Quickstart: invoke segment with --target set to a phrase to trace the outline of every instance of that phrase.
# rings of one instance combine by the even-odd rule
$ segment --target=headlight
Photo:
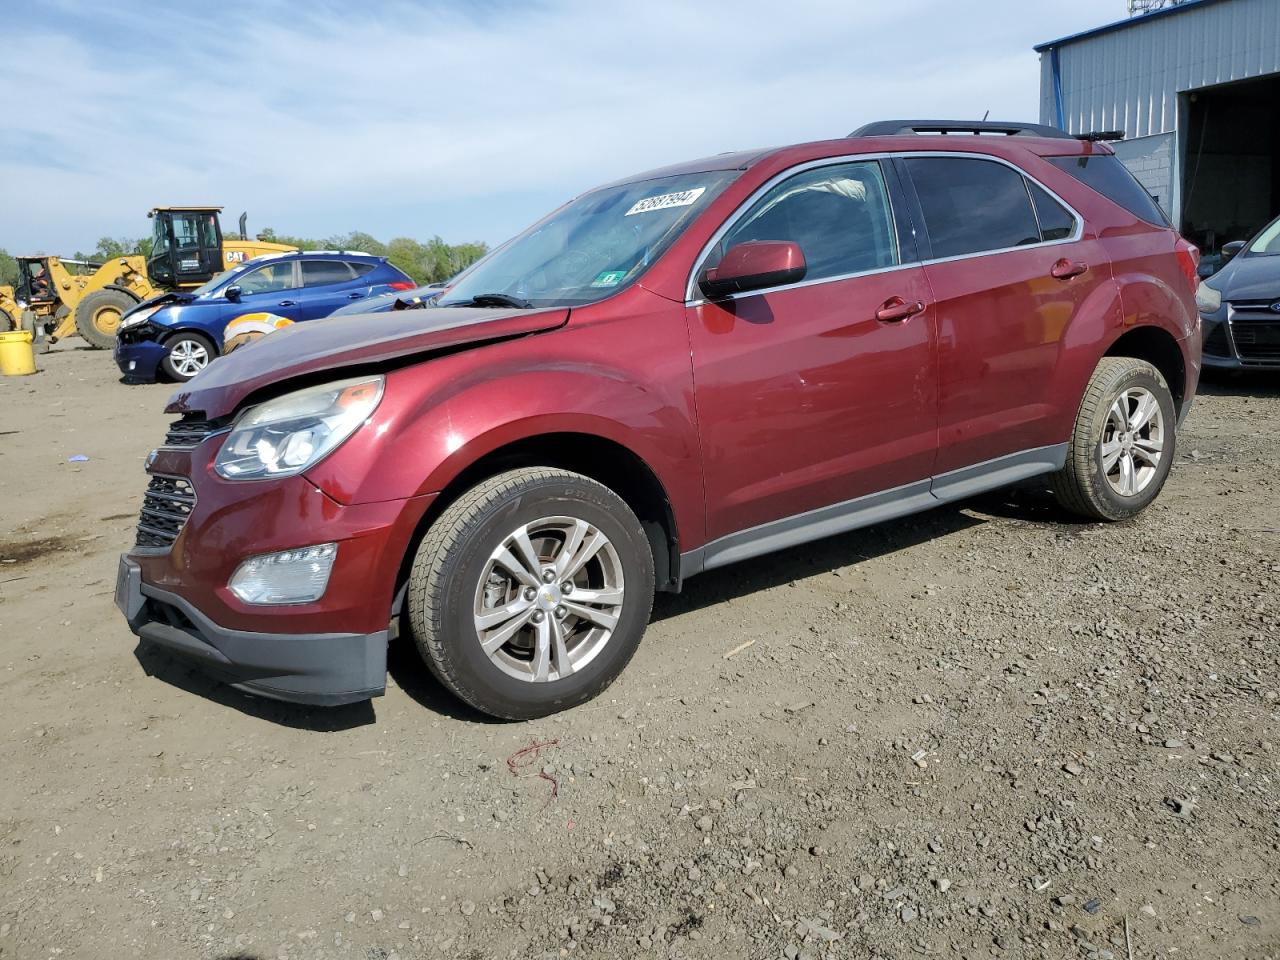
[[[160,309],[158,305],[140,309],[130,313],[121,320],[118,329],[127,329],[138,325],[144,322]]]
[[[339,446],[374,412],[383,394],[385,377],[347,380],[297,391],[249,409],[238,420],[220,449],[215,461],[216,473],[229,480],[261,479],[296,475],[318,462]]]
[[[1222,299],[1221,292],[1203,281],[1197,287],[1195,299],[1198,310],[1203,314],[1210,314],[1215,312],[1221,307]]]
[[[328,543],[251,557],[240,564],[228,583],[230,591],[246,604],[289,604],[313,602],[323,597],[337,553],[337,544]]]

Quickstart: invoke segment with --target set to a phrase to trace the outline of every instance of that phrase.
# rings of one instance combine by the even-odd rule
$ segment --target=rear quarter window
[[[1109,154],[1097,154],[1091,156],[1057,157],[1045,158],[1052,164],[1148,223],[1160,226],[1168,226],[1170,221],[1154,199],[1116,156]]]

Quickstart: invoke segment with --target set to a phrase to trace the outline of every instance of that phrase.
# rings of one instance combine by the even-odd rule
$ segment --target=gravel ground
[[[129,545],[143,487],[142,459],[162,435],[167,386],[124,388],[108,356],[62,344],[43,360],[39,376],[0,381],[0,472],[5,490],[0,529],[0,771],[0,957],[293,958],[856,958],[925,957],[1280,958],[1280,678],[1280,506],[1280,377],[1208,384],[1184,430],[1178,461],[1163,497],[1136,523],[1078,525],[1033,485],[704,575],[656,605],[655,620],[628,671],[600,700],[559,717],[523,724],[494,724],[457,706],[426,674],[411,649],[395,646],[387,697],[341,710],[307,710],[244,697],[136,644],[111,604],[116,555]]]

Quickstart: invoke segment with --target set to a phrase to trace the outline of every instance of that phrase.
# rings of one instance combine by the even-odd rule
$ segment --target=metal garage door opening
[[[1225,242],[1248,239],[1280,212],[1280,74],[1266,77],[1197,90],[1180,96],[1182,117],[1182,197],[1180,230],[1208,256],[1216,255]]]

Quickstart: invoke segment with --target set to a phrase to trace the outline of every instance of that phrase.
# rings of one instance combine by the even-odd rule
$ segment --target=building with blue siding
[[[1113,145],[1118,155],[1159,201],[1182,232],[1210,256],[1226,241],[1245,239],[1280,212],[1280,0],[1193,0],[1036,46],[1041,58],[1041,121],[1075,134],[1108,130],[1124,131],[1125,139]]]

